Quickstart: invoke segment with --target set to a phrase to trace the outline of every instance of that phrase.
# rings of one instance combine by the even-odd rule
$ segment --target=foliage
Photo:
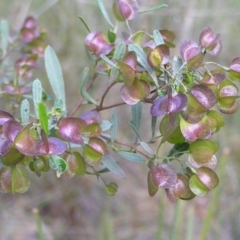
[[[101,178],[106,187],[106,194],[115,195],[119,186],[114,182],[106,183],[104,173],[109,171],[124,179],[125,174],[118,161],[119,157],[135,163],[144,163],[149,170],[147,177],[149,195],[154,196],[159,188],[164,188],[169,201],[174,202],[179,199],[190,200],[196,196],[203,197],[211,190],[218,186],[219,179],[214,170],[217,165],[217,156],[218,144],[209,139],[224,126],[223,114],[234,114],[237,110],[238,89],[236,83],[240,78],[240,56],[233,59],[228,66],[222,66],[217,63],[204,61],[206,55],[216,56],[220,53],[222,46],[220,35],[214,33],[210,27],[206,27],[201,31],[198,43],[191,39],[181,43],[179,51],[180,56],[170,56],[171,48],[175,47],[174,40],[176,35],[168,29],[154,30],[152,34],[143,31],[131,32],[129,22],[135,19],[141,13],[165,7],[165,5],[160,5],[139,13],[139,6],[136,0],[116,0],[113,4],[113,12],[117,21],[125,23],[129,31],[119,34],[109,17],[102,1],[98,0],[100,9],[111,28],[105,34],[99,30],[91,31],[84,19],[79,17],[89,32],[85,39],[85,47],[89,57],[93,60],[93,65],[84,68],[80,77],[80,100],[72,112],[68,112],[66,101],[64,82],[61,65],[53,48],[47,45],[45,33],[33,17],[28,17],[18,34],[10,35],[7,21],[1,20],[1,70],[3,74],[0,81],[3,96],[6,100],[6,109],[0,111],[0,192],[26,192],[31,184],[28,170],[35,172],[39,177],[53,168],[58,178],[63,174],[69,176],[90,174]],[[133,144],[119,141],[118,117],[121,113],[116,110],[121,104],[132,109],[132,120],[129,124],[136,136]],[[44,60],[47,75],[55,96],[49,96],[42,86],[41,79],[32,80],[32,74],[35,68],[39,68],[38,61]],[[151,105],[149,116],[152,120],[151,132],[153,137],[147,139],[139,133],[143,124],[141,116],[147,104]],[[106,78],[106,88],[102,96],[93,97],[89,89],[100,76]],[[121,101],[105,106],[105,97],[117,84]],[[100,112],[111,108],[117,111],[108,120],[102,120]],[[82,112],[80,116],[75,116],[78,109],[84,105],[83,98],[92,107],[92,111]],[[159,156],[159,149],[168,144],[173,145],[167,156]],[[173,160],[181,164],[181,171],[177,173],[172,164]],[[14,61],[12,56],[15,51],[19,51],[19,60]],[[158,143],[157,151],[152,150],[151,143]],[[159,128],[156,127],[156,118],[160,118]],[[34,112],[29,102],[33,102]],[[157,136],[158,128],[161,135]]]

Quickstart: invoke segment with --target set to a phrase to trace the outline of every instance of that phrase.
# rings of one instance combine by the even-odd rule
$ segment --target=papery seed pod
[[[23,160],[24,156],[23,154],[16,149],[14,145],[12,145],[9,149],[8,153],[3,156],[2,157],[2,163],[6,166],[13,166],[17,164]]]
[[[106,193],[110,196],[114,196],[116,194],[118,187],[118,185],[116,183],[112,182],[107,185],[106,186]]]
[[[88,145],[90,146],[97,151],[103,155],[105,155],[107,152],[107,146],[105,142],[100,138],[96,137],[91,137],[89,140]]]
[[[13,193],[15,192],[20,193],[24,193],[29,189],[30,183],[30,178],[28,172],[24,167],[20,166],[21,167],[13,167],[12,170],[12,178],[11,176],[12,184],[12,189],[11,189]]]
[[[197,176],[204,185],[210,190],[211,190],[216,187],[217,187],[219,183],[219,179],[217,175],[212,169],[206,167],[202,167],[197,170]]]
[[[136,0],[116,0],[113,6],[113,11],[118,21],[130,20],[134,19],[138,15],[139,7],[139,6]]]
[[[11,115],[11,114],[3,110],[0,110],[0,125],[2,125],[7,121],[16,119]]]
[[[233,80],[239,81],[240,79],[240,57],[237,57],[233,59],[230,64],[229,77]]]
[[[94,123],[99,123],[101,121],[101,117],[100,113],[94,110],[92,111],[88,111],[83,113],[78,117],[84,120],[87,124],[88,126]]]
[[[160,45],[153,49],[149,51],[147,58],[147,60],[150,66],[152,66],[154,68],[160,68],[160,65],[163,65],[168,63],[169,61],[170,53],[169,49],[166,45],[162,44],[164,45]]]
[[[129,105],[133,105],[138,103],[140,101],[146,97],[150,94],[150,85],[145,81],[136,79],[130,87],[122,86],[121,90],[120,91],[121,97],[124,102]]]
[[[189,185],[192,192],[196,195],[200,197],[202,197],[206,195],[209,191],[216,187],[219,183],[219,179],[217,175],[212,169],[206,167],[202,167],[198,169],[196,175],[192,175],[189,181]]]
[[[202,31],[199,38],[200,45],[204,48],[207,53],[213,56],[215,56],[220,53],[220,52],[222,48],[222,43],[220,39],[220,34],[217,34],[215,35],[210,27],[205,27]]]
[[[217,159],[215,155],[213,155],[217,152],[218,148],[218,144],[210,140],[196,140],[196,141],[190,144],[189,149],[191,155],[189,156],[188,161],[189,165],[195,168],[199,168],[203,166],[209,167],[209,168],[213,169],[216,167],[217,163]]]
[[[149,165],[151,175],[154,183],[155,183],[156,186],[164,188],[170,188],[174,186],[176,184],[177,180],[177,175],[176,173],[170,165],[168,164],[163,163],[156,166],[151,161]]]
[[[105,37],[103,33],[99,31],[95,31],[88,34],[85,39],[85,45],[87,49],[91,52],[92,52],[97,56],[95,57],[100,57],[101,54],[107,55],[109,53],[113,50],[114,46],[114,44],[110,44],[106,42]]]
[[[92,137],[96,137],[100,135],[101,133],[101,128],[99,124],[100,123],[93,123],[83,129],[81,132],[81,135],[88,138]]]
[[[192,124],[184,120],[184,118],[180,117],[180,127],[182,134],[187,141],[192,142],[196,141],[198,139],[207,139],[211,137],[211,131],[209,123],[209,121],[206,115],[198,122],[193,124]]]
[[[12,192],[12,179],[11,181],[12,173],[12,168],[10,167],[4,167],[0,169],[0,191],[1,193],[5,193]]]
[[[152,197],[157,193],[158,189],[158,186],[154,183],[150,170],[148,173],[147,183],[148,181],[148,192],[151,197]]]
[[[83,157],[81,156],[79,152],[73,152],[73,154],[68,156],[68,159],[67,157],[66,161],[68,164],[68,168],[65,173],[68,177],[72,177],[76,174],[80,175],[84,175],[86,172],[86,165]]]
[[[175,202],[179,199],[189,199],[192,197],[194,197],[194,195],[190,189],[189,186],[189,181],[187,177],[181,174],[177,174],[177,181],[175,185],[171,188],[167,189],[165,189],[167,196],[170,202]]]
[[[87,128],[87,123],[83,120],[79,118],[71,117],[67,117],[69,118],[63,118],[59,120],[58,124],[58,128],[59,128],[58,132],[62,137],[68,141],[78,144],[82,144],[83,142],[83,140],[80,134],[81,134],[81,132],[86,126]]]

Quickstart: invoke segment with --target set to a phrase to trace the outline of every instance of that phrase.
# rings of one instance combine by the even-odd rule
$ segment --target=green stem
[[[192,207],[189,207],[188,210],[188,214],[187,219],[188,217],[187,225],[187,229],[186,240],[191,240],[195,238],[193,237],[194,231],[194,212]]]
[[[159,206],[158,221],[158,225],[157,229],[156,240],[162,240],[162,233],[164,222],[164,209],[163,205],[161,201],[163,200],[160,197]]]
[[[32,211],[34,215],[35,219],[35,222],[37,227],[37,231],[39,238],[39,240],[45,240],[44,233],[43,235],[42,225],[38,209],[36,208],[35,207]]]
[[[176,205],[175,211],[174,218],[171,230],[170,231],[169,240],[175,240],[179,238],[177,237],[182,235],[181,233],[182,225],[181,223],[183,222],[182,219],[183,218],[184,202],[180,200],[179,200]]]
[[[208,64],[212,64],[216,65],[226,71],[229,71],[231,69],[229,68],[228,68],[217,63],[213,62],[204,62],[203,66],[204,65]]]

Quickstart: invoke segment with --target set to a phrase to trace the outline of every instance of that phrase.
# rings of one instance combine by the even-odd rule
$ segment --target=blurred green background
[[[240,161],[239,148],[240,130],[239,126],[240,112],[232,116],[226,116],[226,126],[221,132],[216,134],[215,139],[220,147],[218,153],[219,164],[217,172],[221,177],[219,187],[205,197],[186,202],[180,201],[176,204],[168,203],[163,189],[152,198],[148,196],[147,187],[147,169],[145,165],[130,163],[124,160],[119,160],[126,174],[126,179],[122,180],[111,174],[105,174],[107,181],[115,181],[119,186],[118,193],[113,197],[106,196],[103,184],[94,177],[86,176],[69,179],[63,176],[58,180],[53,172],[45,174],[40,178],[31,173],[32,184],[29,191],[24,194],[0,194],[0,240],[32,240],[39,239],[37,232],[37,225],[35,219],[38,215],[33,213],[33,209],[37,208],[42,223],[45,240],[51,239],[58,240],[146,240],[181,240],[202,239],[235,240],[240,239],[240,194],[239,181]],[[82,16],[88,24],[91,30],[100,30],[106,33],[109,27],[102,16],[95,0],[8,0],[0,0],[0,13],[1,19],[8,19],[13,30],[19,30],[26,16],[31,15],[37,18],[39,25],[45,28],[48,35],[47,41],[55,50],[58,56],[62,67],[66,85],[66,93],[69,112],[73,109],[79,97],[79,77],[83,67],[90,64],[85,54],[83,44],[87,31],[77,16]],[[138,0],[142,10],[166,2],[168,8],[141,15],[134,21],[129,24],[133,30],[142,29],[151,32],[155,29],[169,29],[176,33],[176,48],[171,53],[177,55],[181,41],[191,38],[197,41],[203,26],[210,26],[215,32],[221,34],[223,45],[222,53],[214,61],[228,66],[231,60],[240,55],[240,1],[236,0],[225,1],[221,0],[188,0],[184,1],[176,0],[168,0],[164,2],[155,0]],[[121,111],[120,124],[124,132],[129,132],[125,117],[130,114],[130,107],[124,106],[109,112],[102,112],[103,119],[107,119],[112,112]],[[46,75],[39,71],[34,74],[42,80],[44,86],[48,90]],[[149,112],[145,112],[144,119],[147,127],[142,129],[143,133],[147,132],[150,124]],[[96,86],[100,92],[106,88],[103,78]],[[105,6],[110,12],[113,1],[105,0]],[[123,24],[122,30],[127,27]]]

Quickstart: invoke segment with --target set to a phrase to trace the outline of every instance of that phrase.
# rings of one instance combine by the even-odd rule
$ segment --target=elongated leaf
[[[58,177],[60,177],[62,173],[63,173],[67,170],[68,166],[67,162],[63,159],[56,155],[51,155],[50,158],[49,164],[52,169],[56,170],[57,176]]]
[[[91,64],[95,64],[95,62],[92,56],[86,46],[84,45],[85,52],[87,56],[87,57]]]
[[[152,140],[154,138],[155,134],[156,125],[157,117],[152,116],[151,121],[151,126],[152,136]]]
[[[63,111],[66,112],[66,108],[65,91],[64,81],[62,71],[62,69],[56,54],[52,47],[48,46],[47,46],[45,50],[44,56],[45,60],[45,67],[47,72],[48,78],[54,93],[56,96],[56,98],[61,100],[63,104]]]
[[[172,63],[173,76],[175,77],[175,75],[178,80],[177,85],[179,85],[182,77],[182,70],[179,69],[182,67],[183,63],[182,59],[180,57],[176,56],[174,56]]]
[[[25,99],[21,102],[20,113],[21,111],[21,116],[22,124],[24,124],[24,125],[28,123],[29,121],[30,109],[30,105],[28,100],[26,99]]]
[[[120,43],[116,48],[114,52],[114,54],[113,58],[119,60],[123,60],[124,54],[125,56],[126,49],[126,45],[124,43]],[[110,81],[114,81],[117,77],[119,72],[119,70],[115,68],[112,68],[111,70],[110,77]]]
[[[118,118],[116,114],[113,114],[110,119],[110,120],[112,124],[110,131],[111,137],[111,142],[113,143],[115,141],[118,129]]]
[[[1,47],[3,56],[6,55],[8,46],[9,32],[9,26],[7,21],[5,20],[1,20],[0,26],[1,36]]]
[[[158,30],[154,30],[153,35],[154,41],[156,46],[158,46],[164,44],[164,42],[163,38],[161,34]]]
[[[131,106],[132,114],[132,121],[135,126],[135,128],[137,132],[138,133],[136,137],[136,142],[137,140],[137,136],[141,135],[139,133],[141,120],[142,112],[142,103],[140,102],[136,104]]]
[[[114,27],[114,26],[110,19],[106,10],[104,4],[102,0],[97,0],[98,2],[99,7],[105,19],[109,24],[113,29]]]
[[[141,140],[140,144],[145,151],[153,155],[155,155],[153,151],[149,145],[145,142],[142,142]]]
[[[39,117],[38,106],[38,102],[39,104],[42,100],[42,86],[40,80],[36,79],[37,80],[34,80],[32,87],[33,100],[34,104],[35,114],[37,118]]]
[[[107,121],[108,120],[104,120],[100,122],[100,126],[102,131],[106,131],[110,129],[112,125],[111,122]]]
[[[105,55],[101,54],[100,57],[108,64],[112,67],[118,69],[118,66],[112,61],[107,57]]]
[[[160,4],[156,6],[155,7],[149,8],[145,10],[140,11],[139,14],[140,14],[152,11],[160,9],[169,6],[165,4]]]
[[[137,58],[138,62],[143,66],[141,67],[144,67],[149,74],[153,80],[156,86],[159,87],[159,85],[157,79],[156,74],[153,68],[149,65],[147,61],[147,57],[143,50],[138,45],[134,44],[130,44],[129,47],[129,51],[133,51],[137,54]]]
[[[97,103],[90,95],[85,89],[84,86],[85,82],[88,80],[89,68],[87,67],[85,67],[80,76],[80,91],[82,96],[88,101],[96,105],[97,105]]]
[[[141,139],[139,133],[139,132],[136,127],[134,123],[132,122],[134,121],[130,121],[129,123],[136,135],[136,138],[135,143],[137,140],[138,137],[141,141]]]
[[[49,132],[48,121],[48,116],[46,106],[42,103],[38,103],[38,109],[40,121],[42,129],[45,131],[45,132],[47,136]]]
[[[143,156],[136,153],[129,152],[123,151],[119,151],[117,152],[116,152],[119,156],[127,160],[134,162],[144,162],[144,158]]]
[[[91,32],[91,31],[84,19],[80,16],[77,17],[81,20],[81,21],[89,33]]]
[[[102,164],[112,172],[119,176],[120,178],[124,178],[125,176],[125,174],[119,165],[114,158],[113,158],[109,155],[104,155],[101,162],[102,162]]]

